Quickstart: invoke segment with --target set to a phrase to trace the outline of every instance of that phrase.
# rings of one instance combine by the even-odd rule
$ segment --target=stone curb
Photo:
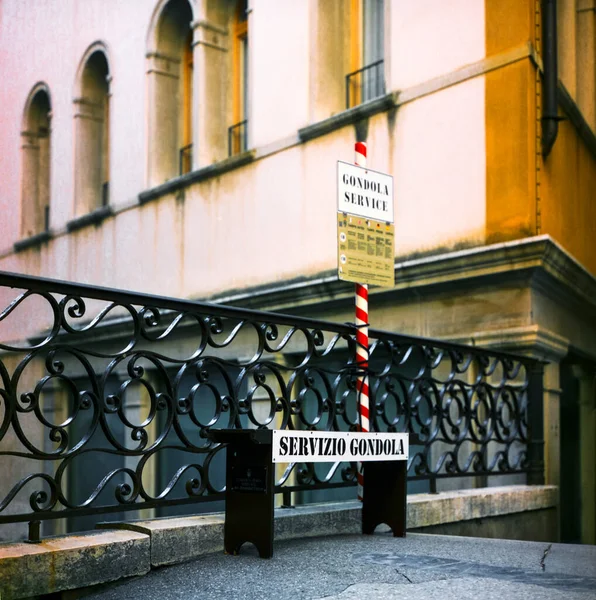
[[[75,536],[49,538],[38,544],[17,543],[0,545],[0,593],[2,600],[8,600],[110,582],[125,577],[146,574],[151,568],[188,561],[200,556],[223,550],[224,513],[139,521],[99,523],[96,528],[104,531]],[[532,486],[518,485],[413,495],[408,497],[407,516],[408,529],[417,529],[431,526],[554,508],[558,502],[558,488],[554,486]],[[361,532],[361,506],[358,501],[299,506],[294,508],[278,508],[275,512],[275,540],[357,533]]]
[[[437,494],[418,494],[407,497],[407,529],[414,529],[457,522],[551,508],[557,506],[557,486],[531,486],[519,485],[444,492]],[[171,518],[129,522],[107,522],[96,525],[100,529],[121,529],[139,532],[151,536],[151,565],[155,567],[179,563],[207,554],[223,550],[224,513],[217,513],[203,516]],[[361,506],[358,501],[304,505],[293,508],[276,508],[274,538],[280,540],[320,536],[361,533]]]
[[[224,513],[217,513],[208,515],[164,518],[145,521],[97,523],[97,529],[134,531],[148,536],[150,540],[150,559],[152,567],[168,565],[183,562],[204,555],[209,554],[223,550],[224,520]]]
[[[104,531],[78,535],[50,538],[34,544],[22,543],[0,544],[0,597],[4,600],[29,597],[115,581],[122,578],[147,574],[151,570],[150,555],[150,536],[130,531]]]
[[[539,486],[515,485],[509,486],[448,491],[437,494],[419,494],[408,497],[407,527],[411,529],[505,515],[551,508],[558,506],[558,488],[554,486]]]
[[[166,518],[144,521],[122,522],[108,522],[96,524],[98,529],[135,531],[151,537],[151,566],[155,567],[174,564],[190,560],[197,557],[215,552],[223,551],[224,513],[209,514],[211,515],[174,518]],[[292,508],[276,508],[275,513],[274,539],[281,540],[331,535],[361,533],[361,509],[358,501],[309,505]]]

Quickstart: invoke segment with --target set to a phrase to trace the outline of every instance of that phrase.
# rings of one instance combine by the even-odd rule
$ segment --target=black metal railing
[[[192,144],[188,144],[180,149],[179,154],[179,174],[182,175],[188,173],[192,170]]]
[[[217,428],[277,428],[352,431],[357,428],[356,378],[362,371],[355,361],[355,328],[348,325],[89,286],[0,272],[0,365],[0,534],[3,524],[30,522],[30,535],[37,535],[39,521],[192,504],[224,499],[224,455],[221,447],[207,440],[206,430]],[[542,365],[532,359],[370,329],[369,379],[372,430],[417,433],[419,441],[410,448],[408,471],[411,480],[524,474],[529,483],[542,482]],[[355,464],[290,464],[276,483],[276,493],[317,490],[355,485]]]
[[[385,91],[384,60],[379,60],[351,73],[346,75],[346,108],[350,108],[383,95]]]
[[[229,157],[246,151],[248,147],[247,138],[247,120],[244,120],[228,128],[228,141]]]
[[[101,203],[103,207],[108,206],[109,202],[109,182],[103,182],[101,188]]]

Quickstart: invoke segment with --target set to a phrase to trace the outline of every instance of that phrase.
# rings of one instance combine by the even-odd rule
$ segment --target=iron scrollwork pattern
[[[210,428],[277,428],[345,431],[357,429],[355,330],[347,325],[15,275],[0,272],[3,305],[0,309],[0,465],[4,481],[14,480],[0,491],[0,524],[159,507],[222,499],[222,449],[205,435]],[[536,369],[535,361],[501,353],[371,330],[369,372],[371,423],[374,430],[417,434],[417,444],[410,447],[409,479],[530,473],[528,417],[532,402],[540,404],[530,373]],[[277,492],[350,486],[355,484],[354,464],[290,464],[277,482]]]

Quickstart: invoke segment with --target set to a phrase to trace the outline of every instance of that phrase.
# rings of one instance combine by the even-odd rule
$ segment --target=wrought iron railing
[[[354,326],[44,279],[0,272],[0,385],[0,524],[30,522],[33,535],[43,520],[200,503],[223,498],[224,452],[205,435],[212,428],[253,428],[355,430],[358,425]],[[529,482],[542,482],[542,365],[531,359],[370,329],[370,425],[377,431],[405,431],[418,434],[419,442],[410,448],[409,479],[419,480],[449,477],[524,474]],[[354,486],[354,464],[290,464],[277,480],[276,493]]]
[[[188,173],[192,170],[192,143],[182,147],[179,152],[179,174],[182,175]]]
[[[247,138],[247,120],[244,120],[228,128],[228,141],[229,157],[246,151],[248,147]]]
[[[103,207],[108,206],[109,202],[109,182],[103,182],[101,188],[101,203]]]
[[[385,91],[384,60],[379,60],[351,73],[346,75],[346,108],[350,108],[383,95]]]

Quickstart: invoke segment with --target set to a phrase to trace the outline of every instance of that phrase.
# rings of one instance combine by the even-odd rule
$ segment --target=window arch
[[[77,83],[78,95],[74,102],[75,106],[75,211],[77,217],[107,205],[109,201],[110,109],[110,74],[108,58],[104,46],[98,43],[88,50],[82,62]]]
[[[51,124],[51,104],[48,87],[44,84],[39,84],[33,88],[26,104],[23,120],[22,141],[21,218],[21,237],[29,237],[47,231],[49,226],[50,180]]]
[[[193,9],[188,0],[170,0],[161,6],[156,15],[149,38],[150,49],[147,54],[149,85],[149,144],[148,179],[149,185],[156,185],[192,169],[193,117],[193,81],[194,77],[193,38]]]

